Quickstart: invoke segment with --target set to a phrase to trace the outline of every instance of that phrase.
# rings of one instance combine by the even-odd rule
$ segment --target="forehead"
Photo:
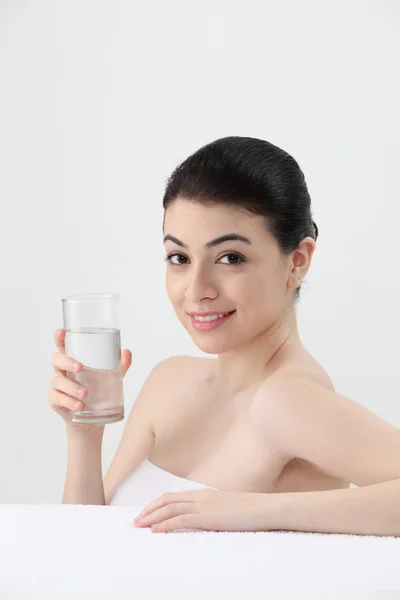
[[[195,239],[205,243],[211,239],[223,234],[236,232],[250,238],[255,241],[260,238],[267,242],[269,236],[264,217],[250,213],[233,205],[213,203],[204,205],[197,202],[178,198],[166,209],[164,217],[164,234],[170,234],[190,244],[190,239]]]

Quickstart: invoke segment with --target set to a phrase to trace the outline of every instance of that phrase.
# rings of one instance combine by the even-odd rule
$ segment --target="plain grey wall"
[[[133,351],[133,365],[125,381],[125,405],[128,414],[151,367],[165,356],[181,354],[203,355],[177,320],[166,295],[161,199],[166,179],[176,164],[207,142],[225,135],[247,135],[266,139],[292,153],[306,174],[320,236],[298,309],[299,329],[303,342],[330,374],[338,390],[399,427],[399,295],[398,250],[399,236],[398,163],[400,147],[398,58],[400,54],[400,8],[395,2],[339,0],[331,4],[314,0],[270,2],[206,0],[199,3],[183,1],[62,0],[2,1],[0,5],[0,69],[1,329],[0,503],[61,503],[66,467],[66,442],[63,423],[47,405],[47,388],[52,377],[53,331],[62,326],[61,295],[84,292],[118,292],[121,297],[121,328],[123,347]],[[103,452],[103,472],[108,468],[126,421],[106,427]]]

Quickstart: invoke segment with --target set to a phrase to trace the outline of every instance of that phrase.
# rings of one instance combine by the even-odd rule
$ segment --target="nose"
[[[185,294],[186,299],[190,301],[194,305],[198,304],[203,298],[214,298],[218,296],[218,291],[209,274],[207,274],[205,269],[192,269],[192,272],[188,276]]]

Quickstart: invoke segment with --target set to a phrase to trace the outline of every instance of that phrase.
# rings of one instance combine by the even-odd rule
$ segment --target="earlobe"
[[[292,279],[293,283],[300,285],[301,283],[302,278],[300,276],[296,279]]]
[[[295,252],[295,254],[292,259],[293,262],[292,267],[292,271],[303,271],[303,276],[297,275],[293,272],[291,275],[291,279],[293,283],[301,284],[301,283],[309,269],[311,264],[311,260],[316,246],[315,241],[310,237],[303,240]]]

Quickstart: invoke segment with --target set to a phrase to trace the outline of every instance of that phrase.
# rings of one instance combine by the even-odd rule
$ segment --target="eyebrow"
[[[227,241],[241,241],[251,245],[251,241],[247,238],[239,234],[231,233],[219,237],[208,242],[204,245],[205,249],[209,249],[223,243]],[[169,234],[164,237],[164,243],[169,240],[180,246],[184,248],[188,248],[188,246],[178,239],[173,236]]]

